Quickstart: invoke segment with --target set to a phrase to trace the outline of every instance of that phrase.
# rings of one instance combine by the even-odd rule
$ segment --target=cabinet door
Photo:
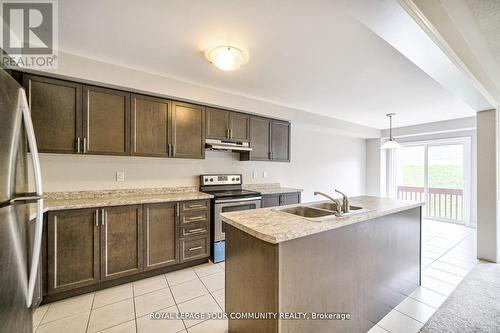
[[[157,204],[150,204],[144,205],[144,223],[145,249],[144,253],[145,257],[144,269],[147,270],[163,267],[178,263],[179,259],[177,241],[178,243],[177,235],[178,217],[176,213],[178,203],[161,203]]]
[[[263,208],[269,207],[273,207],[280,206],[281,201],[280,198],[280,194],[269,194],[265,195],[262,195],[261,206]]]
[[[85,153],[94,154],[121,155],[129,155],[130,151],[130,94],[126,92],[104,88],[91,86],[84,86],[84,127],[86,143],[85,149]]]
[[[99,279],[99,235],[98,228],[97,210],[93,209],[77,209],[79,210],[56,211],[48,213],[48,254],[47,258],[48,270],[48,288],[47,293],[50,294],[86,286],[98,283]]]
[[[279,161],[290,162],[290,123],[286,122],[276,121],[271,121],[271,159],[274,161]]]
[[[196,105],[178,102],[172,102],[171,123],[172,121],[172,134],[173,156],[180,158],[204,158],[205,152],[205,112],[204,107]]]
[[[300,202],[301,193],[297,192],[298,193],[283,193],[282,196],[282,205],[288,205],[301,203]]]
[[[230,112],[225,110],[218,109],[212,108],[206,108],[206,137],[210,139],[229,139],[229,116]]]
[[[249,131],[249,127],[250,117],[244,114],[235,112],[230,112],[230,139],[234,140],[243,141],[249,141],[250,134]]]
[[[143,269],[142,262],[143,264],[142,223],[142,209],[140,205],[131,205],[129,206],[121,206],[102,209],[101,244],[101,280],[108,280],[141,272]]]
[[[38,149],[40,152],[63,153],[76,153],[80,152],[80,147],[78,138],[82,139],[82,85],[66,81],[52,79],[31,75],[23,74],[23,84],[27,92]]]
[[[169,128],[168,115],[170,107],[170,101],[163,99],[139,95],[131,95],[131,120],[132,155],[147,156],[154,156],[167,157],[169,154]]]
[[[266,161],[270,159],[270,120],[265,118],[255,117],[250,117],[250,143],[252,150],[251,152],[244,152],[240,154],[240,160],[257,160]]]

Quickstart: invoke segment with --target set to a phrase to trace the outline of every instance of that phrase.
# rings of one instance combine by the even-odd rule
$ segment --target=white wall
[[[205,160],[172,159],[133,157],[91,156],[41,154],[42,175],[44,180],[44,191],[60,191],[102,189],[155,187],[175,185],[198,185],[198,176],[205,173],[222,172],[242,172],[245,183],[281,182],[283,186],[304,188],[303,201],[313,200],[312,192],[316,190],[332,193],[334,188],[338,188],[351,195],[365,194],[365,163],[366,153],[365,138],[379,136],[381,131],[350,123],[239,96],[188,83],[69,55],[64,56],[59,59],[59,68],[54,74],[66,77],[80,78],[91,81],[100,82],[173,97],[252,112],[290,120],[292,124],[291,153],[291,163],[266,162],[239,162],[237,154],[232,153],[207,151]],[[115,182],[115,174],[117,170],[125,172],[125,182]],[[252,178],[252,171],[258,172],[258,178]],[[267,174],[267,178],[262,178],[264,170]]]
[[[385,166],[385,162],[386,156],[385,151],[380,149],[382,143],[382,139],[378,138],[373,139],[366,139],[366,195],[382,196],[386,196],[386,187]]]
[[[477,250],[478,258],[490,261],[497,262],[500,260],[500,248],[499,244],[500,236],[500,230],[498,221],[497,174],[498,170],[497,157],[498,144],[497,137],[497,113],[494,109],[490,111],[480,112],[477,114],[478,174],[478,201]]]

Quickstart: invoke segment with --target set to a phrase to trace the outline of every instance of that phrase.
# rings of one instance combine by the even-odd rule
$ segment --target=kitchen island
[[[366,332],[413,291],[420,283],[421,227],[421,209],[422,203],[366,196],[351,198],[351,205],[364,208],[358,212],[321,221],[316,221],[282,211],[282,207],[227,213],[222,214],[226,227],[226,311],[229,315],[229,332]],[[265,319],[240,319],[257,314]]]

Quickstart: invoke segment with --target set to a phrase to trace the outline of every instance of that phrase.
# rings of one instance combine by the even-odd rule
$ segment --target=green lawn
[[[459,165],[433,165],[429,167],[429,187],[438,188],[442,188],[463,189],[463,168]],[[404,165],[402,169],[402,185],[408,186],[424,187],[424,170],[423,166],[415,165]]]

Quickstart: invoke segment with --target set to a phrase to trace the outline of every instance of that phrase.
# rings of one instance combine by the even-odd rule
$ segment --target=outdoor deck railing
[[[429,188],[429,198],[426,209],[428,217],[448,220],[457,221],[464,221],[464,215],[463,189],[435,188]],[[397,193],[399,199],[421,201],[425,201],[424,187],[398,186]]]

